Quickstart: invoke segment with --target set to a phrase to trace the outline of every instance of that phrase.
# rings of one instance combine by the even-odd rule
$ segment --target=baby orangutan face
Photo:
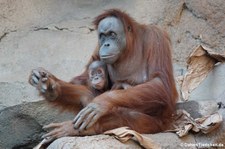
[[[100,61],[94,61],[89,67],[88,71],[89,73],[89,85],[95,89],[100,90],[102,90],[106,88],[108,83],[107,77],[107,73],[105,72],[107,72],[105,63]]]

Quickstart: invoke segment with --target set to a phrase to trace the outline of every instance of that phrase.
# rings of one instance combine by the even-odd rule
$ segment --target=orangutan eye
[[[110,37],[115,38],[116,37],[116,33],[114,32],[110,32]]]
[[[97,70],[97,73],[100,74],[102,73],[101,70]]]
[[[94,74],[94,72],[92,70],[90,73],[90,76],[93,76]]]
[[[101,46],[103,44],[106,38],[106,35],[102,33],[99,35],[99,39]]]
[[[105,38],[107,36],[105,34],[101,33],[99,36],[100,39]]]

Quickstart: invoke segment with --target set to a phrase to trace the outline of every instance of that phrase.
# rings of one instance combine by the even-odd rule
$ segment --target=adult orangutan
[[[94,23],[98,32],[98,45],[87,65],[86,69],[80,76],[76,77],[69,83],[60,80],[50,73],[41,68],[33,70],[30,76],[29,81],[32,85],[36,87],[40,93],[46,100],[63,104],[65,109],[71,102],[75,107],[80,104],[79,108],[84,107],[76,116],[74,120],[68,121],[61,123],[54,123],[44,127],[54,129],[44,136],[55,139],[63,136],[88,135],[99,134],[107,130],[123,126],[127,126],[141,133],[155,133],[166,130],[171,120],[171,116],[175,109],[175,105],[177,98],[177,93],[173,73],[170,44],[170,40],[167,34],[155,26],[149,26],[138,23],[127,14],[117,9],[111,9],[96,17]],[[87,70],[90,64],[95,60],[100,60],[106,63],[108,71],[112,84],[116,82],[127,83],[133,87],[123,90],[113,90],[107,91],[95,97],[93,95],[87,86],[88,75]]]

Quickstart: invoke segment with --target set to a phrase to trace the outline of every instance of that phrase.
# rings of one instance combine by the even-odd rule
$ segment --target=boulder
[[[69,112],[64,111],[64,112],[59,110],[54,107],[50,106],[46,101],[37,101],[39,102],[27,103],[10,107],[4,109],[0,111],[0,148],[5,149],[11,148],[20,149],[28,149],[33,147],[41,141],[41,136],[45,133],[46,133],[42,128],[43,126],[52,122],[60,122],[66,120],[74,118],[74,114]]]

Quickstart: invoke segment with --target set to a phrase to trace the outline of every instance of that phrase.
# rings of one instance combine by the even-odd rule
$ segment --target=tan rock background
[[[38,101],[40,100],[34,88],[29,85],[27,81],[30,71],[34,68],[39,67],[43,67],[50,71],[61,79],[68,81],[73,77],[82,72],[83,68],[95,47],[97,42],[96,34],[91,23],[93,18],[105,10],[111,8],[118,8],[127,12],[139,22],[147,24],[156,24],[162,27],[170,34],[173,47],[173,61],[175,66],[175,70],[177,75],[184,73],[186,65],[186,59],[193,48],[202,43],[220,53],[225,53],[225,4],[223,0],[122,0],[29,0],[0,0],[0,110],[7,107],[29,102]],[[32,109],[24,112],[29,114]],[[7,123],[0,123],[5,126],[7,126]],[[49,122],[44,120],[43,124]],[[201,91],[203,95],[205,91]]]

